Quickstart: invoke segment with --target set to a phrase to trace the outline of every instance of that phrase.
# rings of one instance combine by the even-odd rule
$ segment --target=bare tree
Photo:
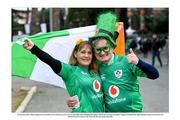
[[[39,13],[37,8],[32,8],[31,20],[30,27],[30,35],[36,34],[36,33],[40,32],[40,26],[39,28],[40,20]]]
[[[46,16],[45,12],[45,8],[42,8],[42,9],[40,13],[40,23],[46,23],[46,19],[45,21]]]
[[[53,31],[61,30],[60,29],[60,8],[53,8],[53,19],[52,17],[53,21]]]

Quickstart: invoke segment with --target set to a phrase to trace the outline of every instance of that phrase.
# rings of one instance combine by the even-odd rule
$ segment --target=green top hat
[[[98,22],[96,28],[96,34],[93,36],[89,38],[90,43],[91,42],[97,38],[102,37],[103,37],[108,40],[115,46],[116,46],[116,43],[114,39],[115,26],[117,19],[115,15],[109,12],[107,13],[101,14],[98,18]]]

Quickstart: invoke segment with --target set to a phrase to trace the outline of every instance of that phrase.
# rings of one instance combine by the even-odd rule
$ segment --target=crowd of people
[[[148,54],[151,53],[152,59],[152,63],[151,63],[154,67],[155,63],[155,60],[157,56],[157,60],[158,60],[161,67],[163,66],[163,64],[161,58],[161,54],[160,56],[161,51],[166,49],[167,51],[168,49],[168,34],[159,34],[151,33],[149,34],[142,34],[130,36],[126,37],[128,38],[126,41],[126,51],[128,51],[128,49],[132,48],[139,52],[140,53],[142,53],[144,58],[148,58]]]

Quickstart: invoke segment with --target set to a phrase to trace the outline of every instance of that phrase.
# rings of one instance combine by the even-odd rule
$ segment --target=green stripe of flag
[[[14,42],[12,46],[12,75],[16,76],[25,77],[23,78],[28,78],[30,77],[36,63],[37,59],[37,58],[28,51],[23,48],[23,47],[18,44],[17,44]],[[57,32],[52,32],[40,34],[36,34],[31,36],[28,36],[38,47],[42,49],[45,46],[46,42],[50,40],[51,38],[63,36],[68,36],[69,34],[69,32],[67,31],[55,31]]]

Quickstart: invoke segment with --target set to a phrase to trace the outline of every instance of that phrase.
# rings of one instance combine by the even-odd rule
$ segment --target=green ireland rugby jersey
[[[137,78],[137,76],[147,77],[145,73],[140,70],[136,65],[130,64],[128,63],[127,56],[119,56],[113,55],[111,60],[110,61],[107,65],[100,63],[100,69],[101,77],[103,84],[103,89],[105,100],[105,111],[108,112],[141,112],[142,110],[142,105],[141,96],[139,90],[139,84]]]
[[[60,63],[62,64],[62,68],[59,74],[63,79],[65,83],[67,89],[70,96],[74,96],[77,95],[79,99],[80,105],[78,108],[75,108],[71,111],[74,112],[102,112],[104,111],[103,106],[104,102],[103,104],[102,87],[102,82],[99,76],[96,74],[92,72],[89,72],[87,68],[83,68],[78,66],[72,66],[64,63]]]

